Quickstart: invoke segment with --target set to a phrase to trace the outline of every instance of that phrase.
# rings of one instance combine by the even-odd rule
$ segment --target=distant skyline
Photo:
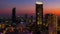
[[[9,16],[7,15],[11,16],[12,15],[11,11],[12,13],[12,8],[16,7],[16,12],[17,16],[23,14],[35,15],[35,7],[36,9],[35,4],[36,0],[0,0],[0,16]],[[44,14],[49,13],[53,13],[59,16],[60,14],[60,0],[40,0],[38,1],[43,1],[44,8],[43,6],[44,10]]]

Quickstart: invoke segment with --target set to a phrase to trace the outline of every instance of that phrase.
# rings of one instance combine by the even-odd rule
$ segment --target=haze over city
[[[60,0],[0,0],[0,34],[60,34],[60,3],[59,5],[60,1]]]

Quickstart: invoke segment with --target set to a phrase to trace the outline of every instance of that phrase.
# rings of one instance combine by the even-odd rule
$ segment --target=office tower
[[[16,8],[13,8],[12,11],[12,21],[15,22],[16,22]]]
[[[57,29],[58,17],[56,15],[52,14],[46,14],[45,17],[46,21],[45,24],[46,22],[46,27],[48,27],[48,30],[46,30],[50,33],[48,34],[57,34]]]
[[[36,2],[36,20],[38,25],[42,25],[43,19],[43,3],[41,2]]]
[[[50,19],[49,15],[51,14],[46,14],[44,18],[45,18],[45,22],[44,20],[45,23],[46,33],[49,34],[49,17]]]
[[[43,3],[41,2],[36,2],[36,23],[38,31],[39,34],[43,34],[42,33],[43,27],[42,29],[43,25]]]
[[[33,16],[31,16],[31,23],[33,23]]]

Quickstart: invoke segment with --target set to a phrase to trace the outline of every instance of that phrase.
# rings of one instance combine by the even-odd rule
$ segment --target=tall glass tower
[[[44,34],[42,32],[43,28],[42,30],[43,26],[43,3],[41,2],[36,1],[36,23],[38,27],[38,32],[39,30],[40,34]]]
[[[43,19],[43,3],[41,2],[36,2],[36,20],[38,25],[42,25]]]
[[[12,21],[15,22],[16,20],[16,8],[13,8],[12,11]]]

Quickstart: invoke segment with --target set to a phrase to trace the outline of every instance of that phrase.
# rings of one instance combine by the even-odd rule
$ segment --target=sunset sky
[[[0,16],[11,16],[12,10],[12,8],[16,7],[16,14],[18,15],[27,14],[31,15],[35,15],[35,7],[36,9],[35,4],[36,0],[0,0]],[[48,13],[52,13],[58,15],[59,17],[60,13],[60,0],[41,0],[39,1],[43,1],[43,4],[44,8],[43,6],[44,10],[44,14]]]

